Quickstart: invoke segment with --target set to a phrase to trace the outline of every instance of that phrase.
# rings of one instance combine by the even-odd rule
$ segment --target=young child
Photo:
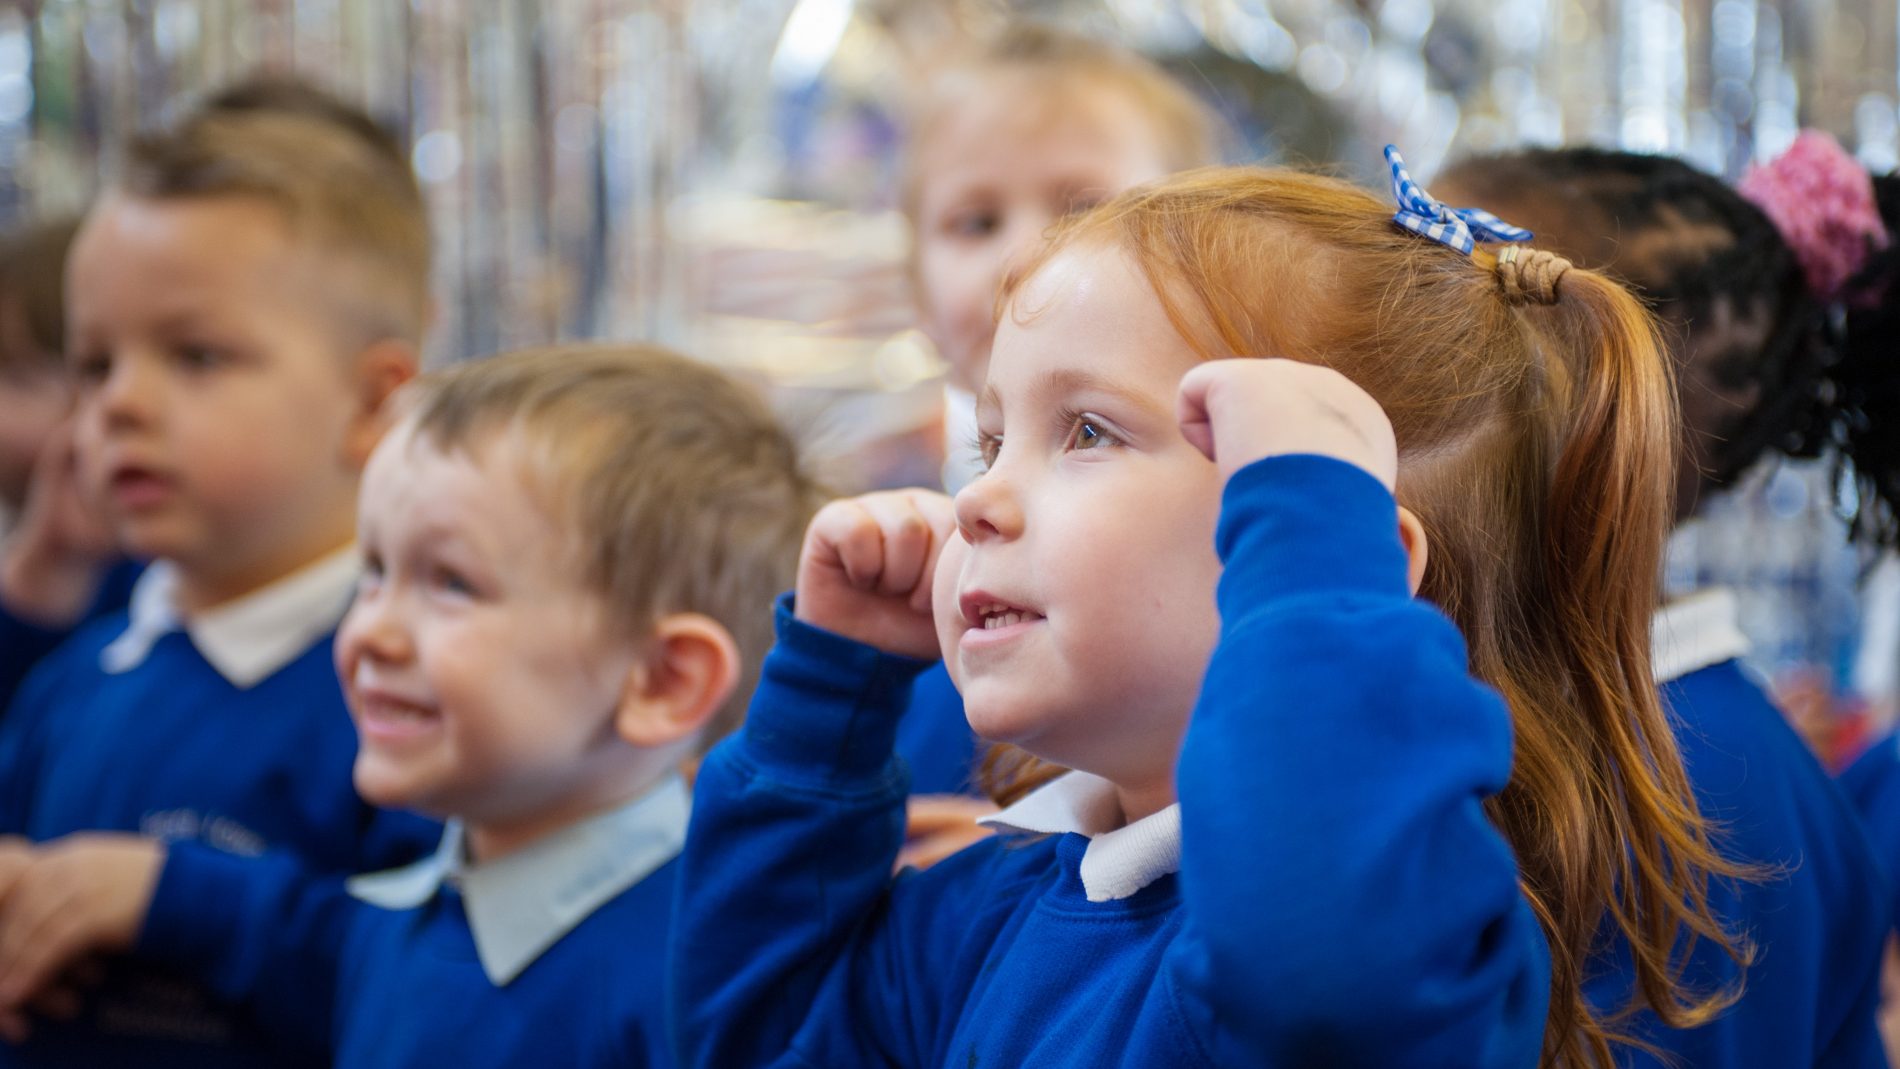
[[[1837,260],[1825,246],[1793,247],[1767,213],[1721,181],[1672,158],[1569,147],[1463,161],[1435,184],[1440,195],[1458,203],[1477,203],[1537,232],[1542,246],[1629,279],[1653,304],[1668,330],[1684,418],[1684,449],[1677,473],[1677,522],[1768,452],[1811,454],[1836,439],[1870,489],[1863,533],[1891,540],[1893,525],[1879,521],[1881,496],[1900,485],[1900,456],[1887,442],[1897,416],[1891,397],[1900,378],[1881,368],[1885,390],[1868,391],[1847,380],[1874,363],[1861,354],[1838,360],[1818,340],[1822,308],[1839,300],[1858,265],[1831,275],[1804,270],[1805,263]],[[1662,608],[1655,623],[1655,666],[1703,815],[1721,828],[1724,853],[1759,866],[1760,879],[1713,887],[1709,905],[1731,931],[1746,932],[1756,957],[1746,970],[1711,946],[1692,957],[1690,976],[1745,982],[1742,998],[1717,1020],[1690,1031],[1671,1030],[1646,1013],[1628,1026],[1654,1049],[1623,1051],[1621,1064],[1709,1067],[1858,1066],[1879,1063],[1875,1029],[1880,953],[1890,915],[1876,863],[1848,803],[1740,663],[1747,650],[1728,591],[1697,591]],[[1612,954],[1587,979],[1591,999],[1605,1011],[1626,1002],[1632,981],[1626,966]],[[1809,191],[1810,208],[1834,211],[1838,236],[1864,264],[1872,246],[1840,210],[1854,200]],[[1872,343],[1888,368],[1892,334]],[[1866,174],[1842,152],[1836,159],[1867,185]],[[1861,200],[1875,223],[1870,189]]]
[[[67,344],[77,392],[75,438],[80,478],[103,503],[116,542],[132,557],[152,561],[133,591],[130,610],[87,625],[33,670],[0,726],[0,831],[39,840],[102,829],[201,842],[240,854],[285,849],[321,870],[360,871],[414,860],[440,835],[433,822],[371,809],[349,784],[356,747],[331,663],[331,640],[361,568],[352,542],[359,471],[383,428],[382,401],[413,374],[429,301],[429,237],[415,177],[385,149],[325,115],[295,110],[204,108],[128,146],[116,182],[88,214],[71,252]],[[3,1064],[259,1064],[263,1055],[243,1020],[166,970],[113,967],[78,1022],[40,1025],[26,1045],[0,1050]]]
[[[96,508],[78,492],[72,470],[70,434],[66,421],[72,407],[72,384],[64,362],[64,279],[67,254],[78,221],[54,219],[26,225],[0,238],[0,708],[4,708],[31,667],[67,637],[79,619],[124,608],[137,568],[128,565],[105,571],[99,562],[116,554]]]
[[[673,967],[675,1022],[685,1063],[694,1066],[1231,1065],[1526,1066],[1605,1061],[1615,1025],[1584,1002],[1580,975],[1605,923],[1634,948],[1644,998],[1672,1022],[1705,1017],[1727,994],[1684,988],[1670,968],[1685,942],[1725,937],[1702,904],[1711,874],[1730,874],[1697,814],[1649,673],[1648,630],[1665,527],[1675,419],[1666,366],[1643,309],[1620,287],[1538,251],[1472,252],[1470,227],[1405,184],[1403,222],[1365,193],[1328,179],[1274,171],[1212,169],[1130,193],[1066,225],[1006,294],[979,414],[988,470],[956,497],[954,533],[915,495],[861,499],[819,513],[745,729],[705,761],[687,842]],[[891,739],[909,675],[942,647],[978,734],[1019,748],[992,787],[1014,803],[997,822],[1023,834],[976,845],[925,872],[888,876],[901,825]],[[1307,363],[1213,359],[1269,354]]]
[[[10,511],[20,518],[0,550],[0,709],[6,708],[25,673],[83,622],[124,608],[142,565],[121,558],[98,511],[74,477],[70,431],[54,426],[70,405],[70,377],[64,366],[64,283],[67,253],[76,222],[60,221],[29,228],[0,247],[0,366],[59,370],[53,380],[37,373],[16,392],[0,374],[0,454],[7,481],[0,489],[0,512]],[[392,135],[360,110],[305,82],[266,74],[229,85],[203,100],[199,112],[244,116],[266,111],[318,120],[382,157],[392,172],[407,172],[406,154]]]
[[[665,1066],[663,957],[689,803],[678,765],[737,722],[772,631],[762,605],[791,581],[801,535],[817,498],[792,445],[761,402],[713,369],[657,350],[567,349],[499,356],[424,379],[409,415],[378,449],[366,474],[359,516],[368,574],[339,635],[337,659],[362,741],[355,779],[366,798],[452,818],[437,855],[410,868],[338,885],[311,880],[287,859],[234,857],[197,844],[91,837],[52,844],[5,896],[0,926],[0,998],[10,1006],[72,952],[104,941],[185,967],[256,1012],[291,1049],[325,1053],[343,1066]]]
[[[993,338],[996,298],[1010,264],[1039,246],[1049,228],[1073,212],[1086,209],[1140,182],[1216,162],[1218,121],[1207,106],[1153,63],[1121,47],[1034,23],[1016,23],[941,73],[924,91],[909,118],[901,202],[911,236],[910,268],[919,324],[947,366],[944,485],[953,493],[980,470],[973,413]]]
[[[1116,45],[1020,21],[947,68],[924,92],[911,115],[901,201],[911,236],[910,271],[920,327],[947,364],[943,484],[953,493],[980,470],[974,414],[976,392],[983,382],[994,326],[996,297],[1010,264],[1039,246],[1048,229],[1070,213],[1086,209],[1141,181],[1216,162],[1219,121],[1205,104],[1150,61]],[[920,676],[911,709],[900,729],[898,748],[918,793],[904,863],[927,865],[981,836],[970,815],[989,808],[955,796],[973,789],[977,751],[946,673],[935,669]]]

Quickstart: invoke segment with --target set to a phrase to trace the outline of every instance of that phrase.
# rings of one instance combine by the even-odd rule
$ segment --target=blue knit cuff
[[[745,756],[763,772],[792,781],[848,782],[884,778],[893,764],[896,729],[909,700],[914,677],[936,662],[891,654],[803,622],[794,617],[792,595],[786,593],[775,602],[775,623],[778,641],[763,663],[760,683],[742,733]]]

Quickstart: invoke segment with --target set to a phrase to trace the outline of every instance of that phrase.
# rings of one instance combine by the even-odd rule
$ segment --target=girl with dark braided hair
[[[1893,545],[1900,494],[1900,376],[1888,370],[1894,339],[1888,277],[1894,259],[1863,171],[1821,135],[1804,135],[1786,157],[1748,177],[1741,192],[1677,159],[1590,148],[1543,150],[1464,161],[1434,183],[1453,203],[1479,203],[1537,232],[1538,245],[1621,277],[1643,295],[1662,322],[1675,359],[1684,428],[1676,498],[1677,522],[1690,518],[1709,492],[1731,485],[1767,453],[1804,458],[1832,453],[1864,488],[1850,530],[1869,541]],[[1742,997],[1716,1020],[1695,1029],[1674,1029],[1643,1013],[1629,1027],[1655,1051],[1627,1048],[1618,1054],[1623,1065],[1679,1064],[1706,1067],[1884,1065],[1875,1028],[1880,950],[1889,922],[1889,896],[1854,810],[1739,662],[1746,649],[1728,592],[1711,589],[1669,603],[1656,617],[1655,666],[1702,812],[1718,826],[1719,844],[1734,861],[1759,866],[1760,878],[1718,887],[1710,906],[1755,949],[1748,966],[1705,951],[1690,953],[1688,976],[1743,981]],[[1622,1004],[1632,981],[1613,948],[1607,949],[1587,991],[1601,1007]],[[1900,864],[1900,836],[1888,859]]]

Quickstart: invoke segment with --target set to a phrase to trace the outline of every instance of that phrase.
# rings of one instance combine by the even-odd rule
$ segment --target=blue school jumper
[[[1661,1049],[1663,1057],[1631,1049],[1619,1051],[1618,1064],[1633,1067],[1679,1066],[1700,1069],[1868,1069],[1887,1065],[1875,1024],[1880,954],[1889,915],[1872,854],[1847,803],[1810,752],[1734,657],[1747,643],[1732,626],[1732,604],[1725,593],[1708,591],[1662,613],[1657,624],[1657,674],[1690,780],[1703,815],[1718,826],[1719,846],[1728,857],[1767,867],[1763,880],[1715,887],[1709,903],[1715,916],[1752,937],[1757,962],[1745,972],[1742,999],[1712,1023],[1687,1032],[1667,1029],[1647,1010],[1631,1023],[1636,1035]],[[1585,990],[1599,1012],[1622,1007],[1633,984],[1626,946],[1606,954]],[[1704,941],[1692,956],[1686,979],[1704,991],[1732,984],[1740,969],[1720,949]]]
[[[1891,918],[1900,923],[1900,734],[1881,739],[1840,774],[1837,781],[1857,812],[1873,846],[1875,857],[1884,874]]]
[[[239,855],[288,850],[319,871],[352,872],[391,867],[425,855],[440,837],[440,826],[418,817],[374,809],[355,795],[350,778],[357,744],[332,663],[332,632],[323,632],[304,649],[248,686],[238,686],[212,665],[185,631],[140,630],[124,612],[87,625],[32,672],[0,728],[0,832],[45,841],[87,830],[121,831],[205,844]],[[246,1021],[197,986],[170,972],[127,962],[110,970],[107,983],[88,997],[86,1015],[72,1024],[40,1022],[25,1047],[0,1046],[0,1066],[277,1066]],[[348,601],[345,595],[326,611],[331,629]]]
[[[32,668],[86,623],[108,616],[126,608],[134,582],[142,570],[142,565],[122,560],[107,571],[92,604],[73,628],[46,628],[25,620],[9,612],[4,604],[0,604],[0,711],[5,709]]]
[[[1510,775],[1512,726],[1502,701],[1467,675],[1465,645],[1448,619],[1409,595],[1391,495],[1364,471],[1330,459],[1302,456],[1265,459],[1230,479],[1219,528],[1221,633],[1179,762],[1179,873],[1149,854],[1146,885],[1089,889],[1093,841],[1081,835],[991,838],[924,872],[888,875],[903,836],[904,773],[893,757],[894,729],[920,665],[799,623],[781,600],[778,637],[744,729],[710,754],[698,780],[671,958],[671,1011],[684,1065],[699,1067],[1003,1067],[1350,1066],[1524,1069],[1538,1060],[1548,999],[1549,950],[1518,884],[1511,850],[1481,808]]]
[[[323,1054],[352,1069],[511,1069],[528,1066],[661,1069],[672,1064],[665,1052],[662,987],[664,952],[689,804],[685,784],[672,776],[646,797],[563,831],[485,866],[463,865],[460,827],[452,823],[436,855],[404,870],[349,881],[315,880],[285,857],[240,858],[187,843],[167,858],[137,952],[176,965],[253,1012],[261,1027],[288,1050]]]

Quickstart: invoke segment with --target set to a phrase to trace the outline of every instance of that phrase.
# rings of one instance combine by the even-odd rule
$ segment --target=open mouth
[[[1019,624],[1043,619],[1042,615],[1033,611],[1001,603],[991,603],[978,607],[975,613],[970,616],[978,627],[987,631],[996,630]]]
[[[359,728],[365,736],[385,740],[398,740],[415,736],[433,729],[440,719],[439,713],[430,706],[381,692],[367,693],[358,691],[355,703]]]
[[[171,491],[171,481],[162,475],[150,469],[136,466],[125,466],[113,470],[109,479],[109,487],[112,497],[122,506],[135,509],[156,504],[164,499]]]
[[[981,589],[969,589],[960,596],[959,605],[964,622],[971,632],[1001,632],[1042,621],[1043,614],[1007,598]]]

